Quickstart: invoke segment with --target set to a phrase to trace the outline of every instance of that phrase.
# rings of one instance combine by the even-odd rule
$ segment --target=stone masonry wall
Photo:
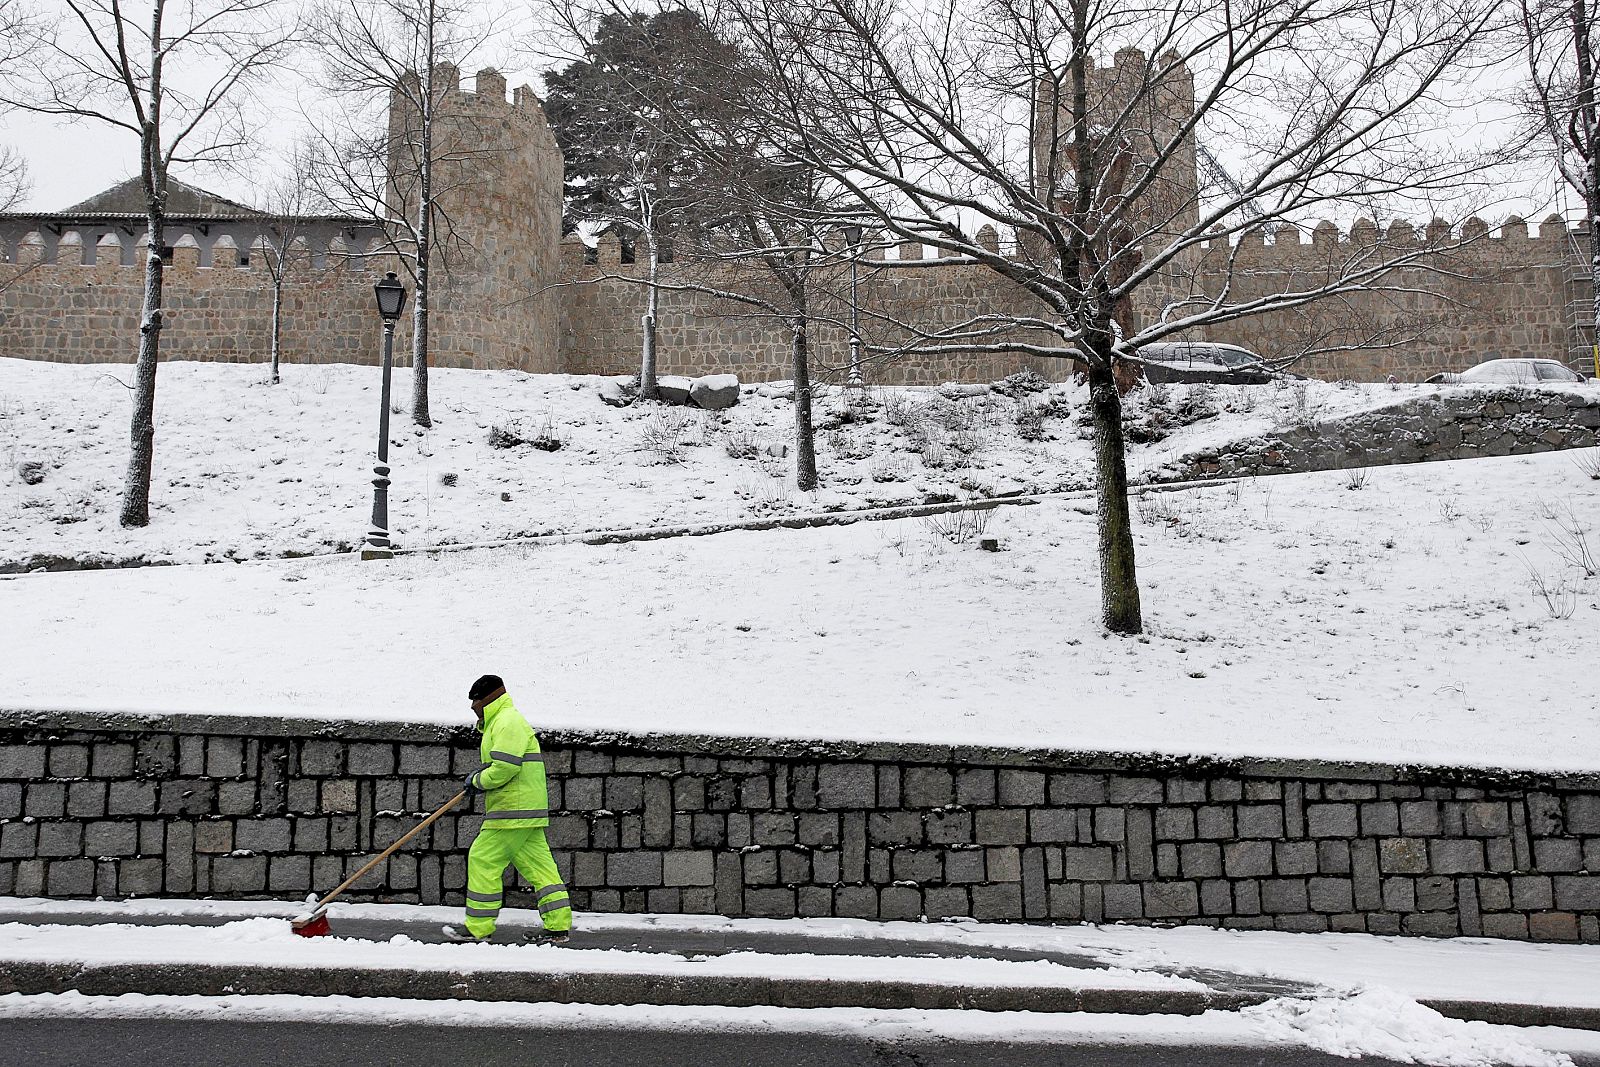
[[[1303,425],[1184,456],[1165,468],[1162,475],[1176,480],[1330,470],[1376,465],[1503,456],[1600,446],[1600,398],[1590,393],[1547,388],[1455,388],[1432,398],[1413,398],[1392,406],[1330,421],[1311,420]]]
[[[1183,923],[1234,928],[1478,936],[1600,942],[1600,780],[1437,769],[1284,762],[1234,762],[1087,754],[550,734],[544,738],[556,812],[549,835],[578,910],[789,916]],[[475,734],[423,726],[189,716],[144,719],[76,713],[7,713],[0,721],[0,893],[17,895],[295,897],[327,889],[456,790],[477,763]],[[360,887],[356,899],[459,904],[464,886],[464,855],[480,818],[466,813],[444,817]]]

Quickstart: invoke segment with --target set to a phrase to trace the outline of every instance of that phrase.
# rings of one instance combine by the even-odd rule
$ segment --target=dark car
[[[1209,342],[1158,342],[1142,346],[1137,353],[1144,361],[1145,378],[1152,383],[1180,383],[1263,384],[1279,378],[1300,376],[1283,374],[1270,368],[1258,354],[1238,346]]]

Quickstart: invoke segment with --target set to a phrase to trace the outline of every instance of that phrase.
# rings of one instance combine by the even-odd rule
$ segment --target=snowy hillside
[[[390,515],[395,539],[401,546],[482,541],[530,534],[711,521],[1055,489],[1089,484],[1091,459],[1082,388],[1060,385],[1041,392],[947,398],[935,389],[871,389],[853,406],[835,389],[818,404],[820,493],[794,492],[791,459],[780,454],[792,439],[792,405],[770,388],[746,388],[741,404],[723,414],[650,405],[618,410],[599,403],[595,378],[435,369],[431,377],[435,428],[423,434],[400,415],[392,423]],[[281,386],[266,386],[260,365],[169,363],[160,369],[152,521],[146,530],[123,531],[115,521],[128,450],[129,368],[0,360],[0,566],[38,556],[194,561],[328,552],[350,547],[365,534],[370,509],[379,376],[373,367],[286,366]],[[1131,466],[1135,475],[1194,449],[1401,399],[1407,394],[1382,386],[1289,383],[1268,387],[1173,386],[1131,394]],[[394,396],[409,397],[408,373],[398,372]]]
[[[909,520],[626,544],[485,550],[366,563],[351,558],[22,576],[0,582],[9,654],[0,659],[0,706],[128,707],[466,721],[465,685],[483,671],[501,673],[539,726],[1277,756],[1600,770],[1600,721],[1592,665],[1600,605],[1600,484],[1578,465],[1593,452],[1431,464],[1299,475],[1149,494],[1136,501],[1137,538],[1148,635],[1109,639],[1099,628],[1093,514],[1081,499],[994,510],[987,530],[1005,549],[995,554],[947,538],[948,520]]]

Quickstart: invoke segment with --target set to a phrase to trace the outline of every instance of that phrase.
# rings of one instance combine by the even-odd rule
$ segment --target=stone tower
[[[1193,75],[1174,53],[1165,53],[1154,61],[1137,48],[1123,48],[1114,54],[1112,65],[1097,66],[1089,58],[1088,83],[1089,112],[1097,134],[1129,141],[1136,163],[1131,181],[1140,180],[1140,164],[1148,168],[1160,146],[1168,144],[1192,115],[1195,107]],[[1181,140],[1165,161],[1152,189],[1141,197],[1134,217],[1161,234],[1180,233],[1194,225],[1198,216],[1198,185],[1196,147],[1192,135]],[[1041,81],[1033,143],[1036,175],[1040,188],[1053,188],[1071,166],[1063,156],[1052,174],[1046,174],[1050,161],[1049,141],[1053,131],[1062,148],[1071,143],[1070,101],[1055,101],[1055,90],[1049,78]],[[1054,131],[1050,112],[1059,106]]]
[[[537,95],[528,87],[518,87],[508,100],[506,78],[494,69],[479,70],[472,90],[462,90],[459,69],[442,63],[432,71],[437,117],[435,124],[435,188],[444,221],[435,239],[430,359],[440,365],[547,373],[560,371],[557,291],[547,288],[559,278],[564,161]],[[414,214],[416,113],[403,94],[396,93],[391,101],[389,124],[390,184],[388,195],[391,212]]]

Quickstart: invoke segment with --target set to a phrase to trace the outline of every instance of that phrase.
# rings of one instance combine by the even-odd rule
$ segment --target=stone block
[[[1520,940],[1526,940],[1530,937],[1528,917],[1522,915],[1512,914],[1485,914],[1482,918],[1482,933],[1484,937]]]
[[[813,846],[837,846],[840,842],[840,819],[837,814],[809,813],[799,815],[797,827],[797,839],[800,843]]]
[[[1453,909],[1456,905],[1456,885],[1454,879],[1440,876],[1431,876],[1415,880],[1415,892],[1417,909],[1425,911],[1441,911]]]
[[[218,856],[211,861],[211,887],[214,892],[258,893],[267,890],[267,856]]]
[[[1360,804],[1360,823],[1362,835],[1370,837],[1393,837],[1400,833],[1399,806],[1393,801],[1373,801]]]
[[[137,815],[154,814],[157,810],[157,788],[154,782],[134,780],[121,780],[108,783],[107,798],[107,813],[111,815]]]
[[[230,737],[210,737],[206,741],[205,776],[212,778],[237,778],[245,775],[245,744],[243,739]]]
[[[1065,847],[1060,850],[1062,876],[1064,880],[1083,882],[1109,882],[1115,875],[1115,854],[1112,847],[1096,847]]]
[[[56,858],[77,857],[82,855],[83,827],[79,822],[46,822],[38,826],[38,855],[43,858]]]
[[[1202,913],[1209,916],[1225,916],[1233,912],[1232,887],[1226,879],[1207,879],[1200,884],[1200,903]]]
[[[107,812],[106,803],[108,783],[101,781],[76,781],[68,784],[66,810],[68,816],[83,818],[102,818]]]
[[[1115,843],[1124,841],[1126,836],[1126,819],[1124,810],[1120,808],[1105,807],[1094,809],[1093,834],[1095,842]]]
[[[1564,838],[1535,839],[1533,846],[1535,868],[1545,873],[1574,872],[1582,869],[1582,855],[1580,843],[1576,840]]]
[[[976,807],[995,805],[998,795],[997,774],[994,770],[983,768],[966,768],[956,771],[956,800],[959,804]]]
[[[1199,807],[1196,811],[1196,837],[1205,840],[1225,840],[1235,837],[1234,808],[1230,805],[1211,805]]]
[[[924,909],[928,918],[935,920],[948,917],[970,917],[971,909],[967,889],[952,887],[943,887],[924,890]]]
[[[1569,913],[1557,912],[1545,912],[1528,915],[1529,935],[1533,941],[1548,942],[1572,942],[1579,940],[1579,925],[1577,916]]]
[[[1383,874],[1425,874],[1429,869],[1426,840],[1406,838],[1394,838],[1379,841],[1379,865]]]
[[[797,824],[795,815],[787,812],[759,812],[752,819],[752,830],[754,843],[764,845],[793,845],[797,839]]]
[[[886,886],[880,891],[879,908],[879,918],[883,920],[917,920],[922,914],[922,894],[917,888],[902,886]]]
[[[1329,782],[1324,785],[1324,795],[1327,800],[1336,801],[1370,800],[1378,797],[1378,786],[1372,783],[1356,782]]]
[[[1115,805],[1148,804],[1160,804],[1164,798],[1164,790],[1162,781],[1156,778],[1113,775],[1108,778],[1108,802]]]
[[[1266,841],[1235,841],[1223,845],[1224,871],[1229,878],[1250,878],[1270,875],[1272,871],[1273,844]]]
[[[714,868],[715,852],[699,850],[692,851],[681,850],[664,853],[662,881],[668,886],[709,886],[714,884]]]
[[[1355,837],[1359,835],[1357,806],[1350,803],[1317,803],[1307,805],[1306,813],[1309,836],[1316,838],[1345,837]]]
[[[1193,809],[1180,807],[1163,807],[1156,809],[1154,816],[1154,838],[1159,841],[1186,841],[1194,839],[1196,835],[1196,821]]]
[[[978,811],[975,816],[975,842],[984,845],[1009,844],[1022,844],[1028,840],[1027,827],[1028,811],[1020,809],[991,809]]]
[[[971,890],[971,895],[973,918],[980,920],[1014,920],[1023,918],[1021,888],[1019,884],[974,886]]]
[[[269,854],[287,852],[291,849],[292,825],[289,819],[278,817],[261,819],[244,819],[234,823],[234,848]],[[374,845],[385,847],[400,834],[396,834],[374,841]],[[406,829],[411,825],[410,820],[406,820]]]
[[[925,840],[930,844],[969,844],[976,843],[973,814],[969,812],[943,811],[932,811],[927,814],[924,826]]]
[[[1430,870],[1437,874],[1482,873],[1486,868],[1482,841],[1466,839],[1430,839],[1428,845]]]
[[[623,776],[613,775],[604,780],[604,807],[614,812],[628,812],[642,809],[644,801],[643,778],[636,776]]]
[[[937,767],[910,767],[905,769],[903,777],[903,803],[909,808],[930,808],[953,804],[955,799],[954,780],[951,770]]]
[[[1600,911],[1600,876],[1586,875],[1560,875],[1553,879],[1554,886],[1555,906],[1562,911],[1579,912],[1593,912]]]
[[[1177,778],[1166,780],[1166,799],[1169,804],[1195,805],[1205,803],[1208,798],[1207,782],[1202,779]]]
[[[1493,837],[1510,833],[1509,809],[1504,801],[1477,801],[1465,805],[1462,813],[1465,836],[1478,837]]]
[[[1060,805],[1098,805],[1108,803],[1109,789],[1106,776],[1076,772],[1057,772],[1049,774],[1048,789],[1050,803]]]
[[[1077,840],[1077,820],[1075,811],[1068,809],[1037,808],[1028,813],[1028,839],[1035,843],[1071,843]]]
[[[163,890],[163,864],[159,858],[146,858],[142,859],[125,859],[117,865],[117,893],[127,897],[134,897],[159,895]]]
[[[984,851],[980,849],[948,850],[944,856],[945,878],[946,883],[963,884],[984,882],[985,878]]]
[[[175,772],[178,764],[176,739],[173,735],[147,734],[140,737],[136,744],[135,768],[133,773],[142,778],[166,778]]]
[[[876,802],[876,776],[872,765],[863,763],[823,764],[817,771],[818,802],[823,808],[838,809],[852,809],[871,808]],[[838,914],[854,914],[841,911]],[[876,901],[872,908],[876,912]],[[837,911],[838,903],[836,898],[835,905]]]
[[[1027,807],[1046,804],[1046,790],[1047,776],[1042,772],[1005,769],[998,773],[998,803],[1010,807]]]
[[[233,835],[233,822],[226,820],[198,822],[193,828],[195,853],[229,853],[234,850]]]
[[[88,824],[85,830],[85,854],[90,857],[123,857],[138,854],[137,823],[110,821],[99,821]]]
[[[316,890],[311,878],[312,857],[305,855],[278,855],[270,857],[268,871],[268,889],[273,892],[302,893]],[[408,888],[397,884],[391,869],[389,883],[392,888]],[[410,883],[412,887],[416,884],[414,871]]]
[[[60,779],[80,779],[88,777],[90,766],[90,749],[88,745],[63,743],[58,742],[48,746],[48,771],[50,777]]]
[[[1137,884],[1115,883],[1102,886],[1102,903],[1104,918],[1108,920],[1116,920],[1143,919],[1144,911],[1142,887]]]
[[[117,779],[132,777],[135,761],[135,748],[133,744],[125,742],[96,742],[93,747],[91,763],[91,772],[94,777]]]
[[[1277,842],[1274,847],[1276,872],[1281,875],[1309,875],[1318,873],[1317,843],[1312,841]]]
[[[1285,834],[1282,808],[1276,805],[1240,805],[1235,810],[1236,837],[1250,839],[1268,838],[1273,839],[1282,839]]]
[[[659,852],[615,852],[607,855],[607,885],[614,887],[659,886],[663,884],[663,854]]]
[[[1442,833],[1442,823],[1439,802],[1431,800],[1417,800],[1400,803],[1400,815],[1402,831],[1408,836],[1436,835]]]
[[[1347,879],[1324,877],[1314,877],[1307,880],[1307,894],[1310,907],[1313,911],[1326,914],[1351,912],[1354,908],[1352,883]]]
[[[943,856],[938,850],[902,849],[892,852],[892,876],[895,881],[912,881],[920,884],[940,880],[943,870]]]
[[[914,811],[872,812],[867,817],[868,842],[875,847],[891,847],[921,844],[923,839],[923,824],[921,816]]]
[[[56,860],[49,863],[45,880],[45,894],[51,897],[82,897],[95,895],[95,868],[91,860],[81,859]]]
[[[1261,882],[1261,908],[1264,913],[1275,915],[1306,912],[1309,907],[1307,884],[1305,879],[1266,879]]]
[[[1220,877],[1223,873],[1221,846],[1214,843],[1193,843],[1182,845],[1180,849],[1180,867],[1183,877],[1190,879],[1213,878]]]
[[[443,745],[402,744],[399,749],[398,773],[403,776],[442,776],[451,774],[451,750]]]
[[[1600,795],[1588,794],[1566,796],[1565,803],[1565,826],[1568,833],[1592,835],[1600,835]]]
[[[986,849],[986,866],[989,882],[1018,882],[1021,878],[1020,851],[1012,846]]]
[[[353,812],[357,810],[357,782],[353,779],[336,779],[323,782],[321,789],[321,810],[325,812]]]
[[[1153,919],[1191,917],[1200,915],[1198,886],[1191,882],[1152,882],[1144,886],[1144,903],[1145,917]]]
[[[24,803],[24,811],[27,816],[45,818],[58,818],[66,815],[66,783],[58,782],[36,782],[27,787]]]
[[[35,857],[38,853],[39,825],[17,822],[0,823],[0,859],[23,859]]]

